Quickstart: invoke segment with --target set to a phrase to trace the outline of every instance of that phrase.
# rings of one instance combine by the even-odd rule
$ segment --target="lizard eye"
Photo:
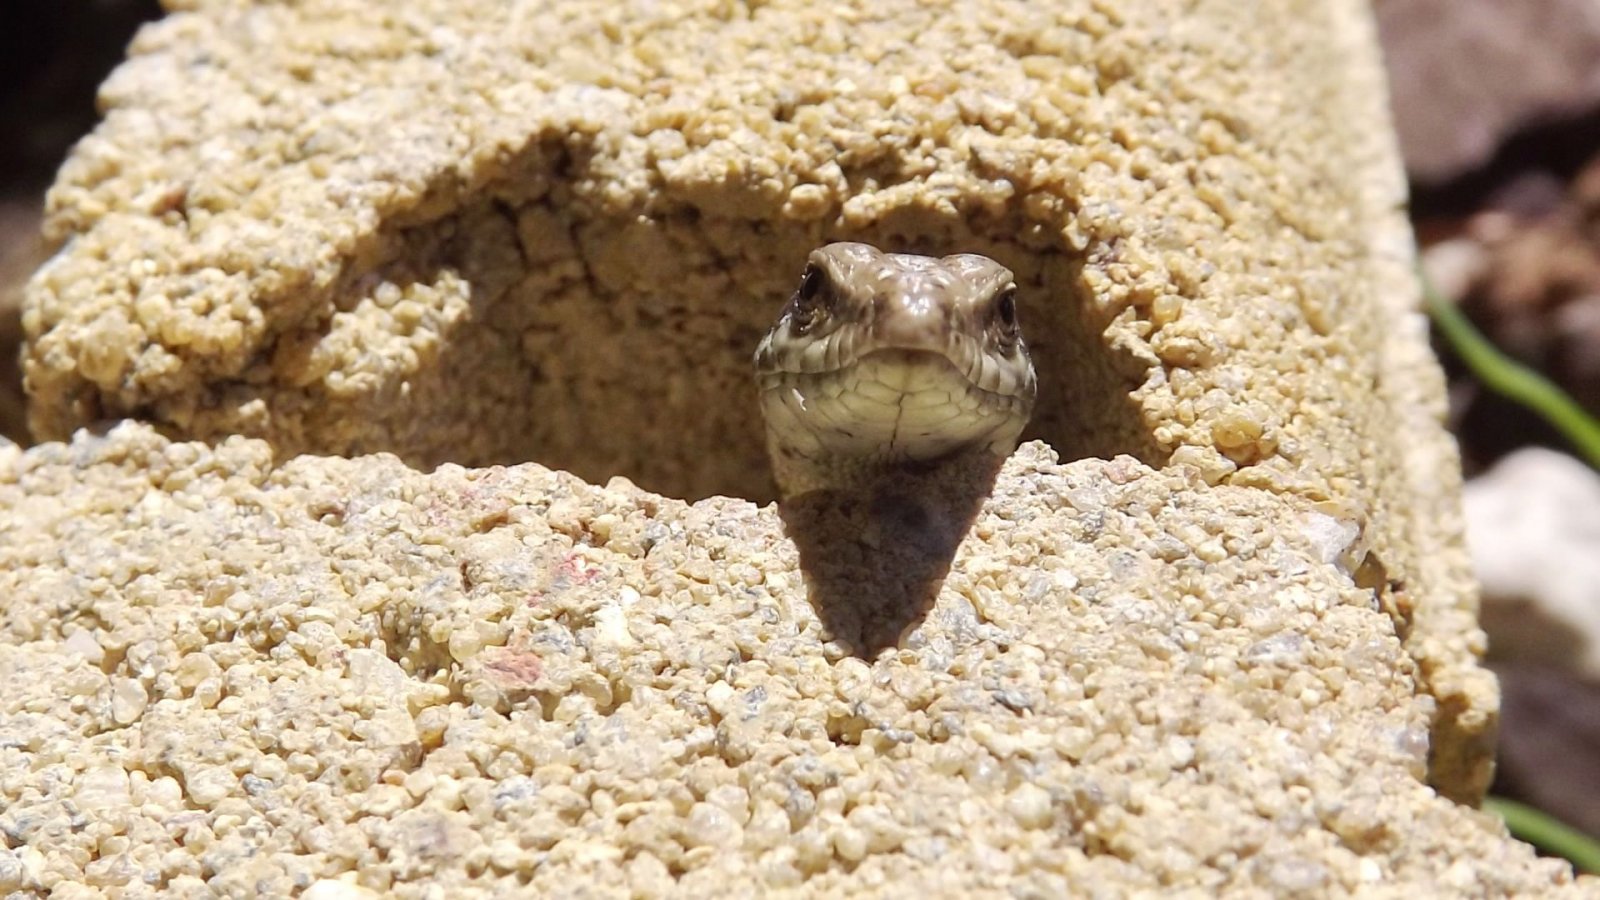
[[[796,294],[798,305],[803,308],[815,306],[820,295],[823,281],[823,272],[814,265],[808,265]]]
[[[1008,288],[1000,297],[997,303],[997,315],[1004,331],[1009,334],[1015,332],[1017,328],[1017,314],[1015,302],[1016,288]]]
[[[808,265],[792,301],[791,323],[793,328],[802,334],[814,325],[816,320],[823,312],[827,301],[826,276],[816,265]]]

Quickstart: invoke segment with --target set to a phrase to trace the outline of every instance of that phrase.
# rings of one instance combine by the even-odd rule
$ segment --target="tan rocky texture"
[[[1007,883],[1048,892],[1090,883],[1330,890],[1446,877],[1494,894],[1557,878],[1473,814],[1434,798],[1421,779],[1470,804],[1487,784],[1496,705],[1460,538],[1457,471],[1410,269],[1411,243],[1368,9],[1360,2],[1266,2],[1242,18],[1232,2],[991,2],[954,11],[908,0],[862,6],[566,3],[556,13],[489,1],[384,5],[314,0],[291,6],[199,1],[144,32],[103,92],[107,121],[73,153],[51,195],[48,234],[61,248],[30,284],[24,315],[32,426],[42,439],[130,414],[180,437],[263,437],[284,464],[264,487],[230,467],[266,469],[264,445],[160,451],[201,458],[246,517],[211,531],[185,468],[140,455],[78,471],[46,465],[2,506],[28,558],[7,618],[32,748],[90,714],[47,707],[70,663],[50,633],[86,652],[127,719],[89,784],[111,783],[112,806],[198,829],[168,849],[178,870],[213,846],[230,879],[252,871],[234,849],[276,834],[266,859],[316,858],[288,879],[382,863],[398,879],[436,872],[518,879],[686,875],[685,887],[801,873],[815,889]],[[771,512],[722,498],[694,506],[518,469],[417,475],[394,461],[321,462],[294,454],[392,451],[417,467],[537,461],[600,482],[618,473],[667,496],[770,498],[748,357],[811,246],[829,239],[864,239],[896,250],[988,252],[1017,273],[1042,392],[1033,432],[1066,458],[1132,456],[1039,473],[1037,450],[1016,462],[972,537],[989,555],[959,557],[920,638],[894,649],[913,612],[861,623],[850,610],[934,590],[969,509],[862,500],[840,544],[795,509],[783,542]],[[560,580],[562,540],[593,548],[608,596],[577,590],[561,617],[515,607]],[[1079,490],[1092,511],[1111,478],[1152,493],[1111,532],[1094,510],[1059,535],[1027,527]],[[18,775],[38,821],[57,822],[65,776],[66,755]],[[164,839],[144,830],[67,860],[152,859]],[[677,510],[686,532],[613,538],[633,509]],[[143,744],[122,803],[118,740],[176,727],[203,729]],[[473,777],[540,790],[491,828],[498,788]],[[154,440],[130,431],[109,449],[43,447],[19,463],[106,452]],[[215,710],[144,723],[165,693]],[[278,761],[247,784],[232,748],[246,744]],[[299,778],[305,791],[248,821],[247,806]],[[419,536],[475,514],[484,535]],[[741,712],[757,685],[787,707]],[[59,832],[30,825],[26,848],[53,848]],[[22,852],[11,870],[31,879],[44,863]],[[368,829],[348,821],[346,803],[370,804]],[[112,472],[154,492],[98,484]],[[354,501],[389,484],[388,506]],[[91,595],[100,568],[121,587]],[[549,492],[616,508],[580,510]],[[1086,594],[1085,572],[1117,583]]]
[[[1438,425],[1442,392],[1415,307],[1400,180],[1367,8],[1359,2],[1268,2],[1242,18],[1232,2],[994,2],[953,11],[907,0],[862,6],[567,3],[555,14],[487,0],[386,5],[316,0],[291,6],[199,1],[142,34],[103,92],[106,123],[69,158],[51,195],[49,232],[64,248],[31,284],[25,315],[33,429],[44,439],[105,418],[136,415],[178,436],[260,435],[284,453],[392,451],[420,466],[536,460],[596,480],[620,473],[666,495],[771,497],[746,360],[809,248],[825,239],[863,239],[900,250],[987,252],[1017,272],[1042,389],[1034,433],[1069,458],[1129,453],[1150,464],[1193,463],[1207,480],[1330,501],[1361,521],[1375,552],[1361,582],[1378,588],[1439,706],[1432,780],[1470,802],[1486,784],[1496,698],[1493,680],[1474,664],[1483,645],[1460,538],[1454,449]]]
[[[85,896],[473,897],[512,889],[525,895],[750,896],[782,887],[800,894],[1111,896],[1136,891],[1258,892],[1268,896],[1524,896],[1584,893],[1565,867],[1506,837],[1496,819],[1440,797],[1423,784],[1432,706],[1388,617],[1348,573],[1362,561],[1354,531],[1307,500],[1242,487],[1209,487],[1191,466],[1156,472],[1129,458],[1059,464],[1041,443],[1027,444],[1008,464],[968,529],[937,511],[787,510],[719,497],[687,505],[616,480],[602,488],[536,465],[419,474],[392,457],[273,459],[262,441],[172,444],[144,426],[121,425],[107,436],[0,452],[0,782],[0,891]],[[906,564],[905,607],[889,601],[875,541],[895,560],[949,565],[925,606],[919,564]],[[860,526],[803,581],[808,527],[823,541]],[[902,632],[899,649],[858,655],[881,629]],[[954,552],[906,536],[966,535]]]

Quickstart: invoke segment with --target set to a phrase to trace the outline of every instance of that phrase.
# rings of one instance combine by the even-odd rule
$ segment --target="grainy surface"
[[[931,248],[973,245],[1017,265],[1043,356],[1052,360],[1039,430],[1065,451],[1130,449],[1155,459],[1182,448],[1217,479],[1249,466],[1259,480],[1297,490],[1347,492],[1374,467],[1349,450],[1369,434],[1371,382],[1383,366],[1367,243],[1373,209],[1349,169],[1382,103],[1337,90],[1322,63],[1346,75],[1352,63],[1317,30],[1278,31],[1234,21],[1224,2],[1178,17],[1176,4],[993,3],[963,16],[916,2],[874,4],[870,12],[774,4],[747,15],[712,3],[654,7],[570,6],[548,18],[502,3],[418,5],[379,14],[352,0],[322,0],[290,7],[210,3],[146,31],[104,91],[108,121],[68,162],[52,194],[51,233],[78,239],[29,297],[36,429],[54,439],[102,415],[135,413],[197,436],[258,433],[288,451],[389,449],[421,462],[485,463],[539,456],[599,477],[619,470],[677,493],[763,494],[745,359],[819,236],[848,232]],[[1351,397],[1336,365],[1360,367],[1361,395]],[[1279,3],[1265,11],[1288,20],[1320,4]],[[1277,53],[1302,56],[1303,66],[1276,66]]]
[[[688,506],[616,481],[603,489],[534,465],[418,474],[390,456],[347,460],[301,457],[275,467],[265,443],[171,444],[140,425],[110,433],[0,455],[0,834],[0,890],[79,896],[267,895],[469,897],[515,888],[530,896],[748,896],[783,887],[805,896],[1122,895],[1131,890],[1399,896],[1529,896],[1571,890],[1566,867],[1508,839],[1495,819],[1444,799],[1423,785],[1431,705],[1389,620],[1345,572],[1361,562],[1353,530],[1300,499],[1205,483],[1188,466],[1157,473],[1127,458],[1059,465],[1041,444],[1027,444],[1001,473],[928,608],[904,619],[903,647],[864,658],[823,631],[850,634],[881,592],[867,591],[830,611],[809,600],[777,510],[719,497]],[[861,583],[883,575],[873,557],[834,556]]]
[[[984,2],[952,10],[904,0],[862,6],[467,2],[262,4],[199,0],[143,34],[103,92],[108,118],[62,167],[46,228],[63,247],[31,283],[24,307],[32,425],[44,439],[127,414],[223,446],[167,445],[139,429],[11,454],[1,511],[6,733],[4,885],[108,883],[290,887],[359,869],[383,884],[609,886],[802,885],[819,893],[1003,886],[1052,894],[1186,885],[1201,889],[1533,892],[1564,877],[1448,796],[1474,803],[1487,781],[1496,707],[1460,540],[1457,466],[1416,301],[1400,176],[1366,4],[1275,0],[1241,17],[1234,2]],[[747,361],[808,250],[834,238],[926,253],[985,252],[1017,273],[1041,386],[1033,434],[1079,462],[1059,469],[1028,449],[981,509],[889,496],[837,511],[846,542],[794,511],[785,526],[747,501],[771,497]],[[533,460],[599,482],[619,473],[662,495],[711,498],[696,506],[533,468],[415,471],[393,458],[316,459],[384,449],[421,468]]]
[[[1041,386],[1032,432],[1069,458],[1127,453],[1152,464],[1182,460],[1220,482],[1340,502],[1365,519],[1377,552],[1369,572],[1440,704],[1433,780],[1468,801],[1487,783],[1496,687],[1474,662],[1483,645],[1460,537],[1455,449],[1439,426],[1443,394],[1416,307],[1401,182],[1367,5],[1279,0],[1240,17],[1233,2],[990,1],[961,11],[905,0],[863,6],[567,3],[557,13],[489,0],[435,0],[397,7],[344,0],[265,5],[200,1],[143,33],[102,94],[107,120],[68,160],[51,195],[49,233],[70,243],[31,285],[24,316],[36,436],[61,439],[79,425],[132,414],[181,437],[261,436],[285,454],[391,451],[420,466],[538,461],[597,481],[618,473],[669,496],[771,498],[747,362],[807,251],[827,239],[861,239],[898,250],[987,253],[1017,273]]]

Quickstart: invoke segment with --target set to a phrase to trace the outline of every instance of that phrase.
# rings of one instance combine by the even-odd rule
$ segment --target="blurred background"
[[[1600,0],[1377,0],[1376,8],[1391,80],[1395,118],[1412,185],[1412,213],[1428,277],[1501,349],[1552,379],[1592,414],[1600,414]],[[1484,586],[1484,621],[1505,696],[1497,794],[1529,804],[1593,835],[1600,835],[1600,478],[1544,419],[1480,386],[1445,343],[1436,343],[1450,376],[1451,425],[1459,437],[1468,476],[1467,507],[1475,565]],[[95,88],[120,58],[137,27],[161,14],[155,0],[5,0],[0,16],[0,360],[0,434],[26,445],[18,354],[21,284],[45,256],[38,232],[43,193],[72,143],[95,124]]]

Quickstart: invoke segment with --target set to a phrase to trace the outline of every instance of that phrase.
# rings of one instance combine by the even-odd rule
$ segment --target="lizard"
[[[965,253],[939,257],[883,252],[863,242],[830,243],[812,251],[797,286],[755,351],[754,364],[769,453],[781,500],[816,491],[854,489],[886,470],[928,464],[970,452],[1004,458],[1014,451],[1032,411],[1038,385],[1018,320],[1016,283],[1012,271],[984,255]]]

